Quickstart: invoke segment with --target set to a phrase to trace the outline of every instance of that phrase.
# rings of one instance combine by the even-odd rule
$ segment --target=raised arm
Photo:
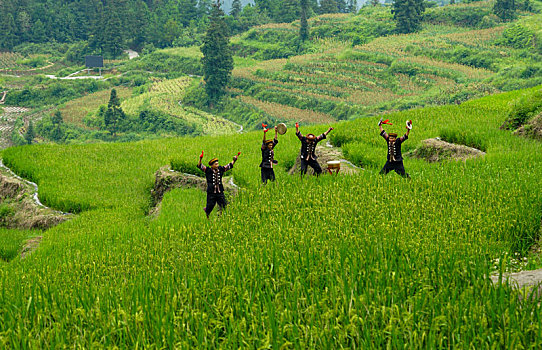
[[[300,132],[299,129],[299,125],[296,121],[295,127],[296,125],[296,134],[299,139],[302,140],[303,136]]]
[[[406,131],[405,135],[401,137],[401,142],[402,142],[407,139],[408,139],[410,131],[412,128],[412,122],[410,119],[406,124]]]
[[[266,134],[268,130],[264,128],[263,129],[263,138],[262,145],[262,149],[264,149],[265,145],[266,138]]]
[[[203,155],[204,153],[202,149],[202,152],[199,157],[199,161],[198,162],[197,167],[202,170],[205,171],[205,167],[206,168],[203,164],[202,166],[202,161]]]
[[[324,131],[325,137],[326,135],[326,138],[329,133],[330,132],[335,129],[332,127],[330,127],[325,133]]]
[[[274,127],[275,131],[275,135],[274,139],[277,140],[278,140],[278,127],[276,126]]]
[[[239,153],[235,156],[233,158],[232,162],[228,163],[225,167],[224,165],[224,171],[227,171],[233,168],[233,166],[237,160],[239,155],[240,155],[241,152],[237,152]]]

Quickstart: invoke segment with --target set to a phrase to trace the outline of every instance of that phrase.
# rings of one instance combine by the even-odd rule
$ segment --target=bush
[[[506,129],[516,129],[522,125],[542,111],[542,88],[534,92],[526,94],[511,103],[508,111],[506,120],[501,128]]]

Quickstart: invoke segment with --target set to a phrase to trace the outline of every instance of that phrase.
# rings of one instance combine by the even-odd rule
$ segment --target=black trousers
[[[301,175],[305,175],[307,171],[307,166],[311,166],[313,169],[316,175],[320,175],[322,173],[322,169],[317,160],[311,159],[310,159],[307,161],[303,159],[301,159]]]
[[[393,162],[391,161],[387,161],[384,166],[380,172],[380,174],[386,174],[393,170],[398,174],[402,176],[403,177],[408,178],[410,177],[408,173],[406,173],[403,163],[403,161],[397,161]]]
[[[227,203],[224,193],[207,193],[207,201],[205,211],[208,218],[217,203],[218,204],[220,209],[222,209],[226,207]]]
[[[275,181],[275,177],[274,170],[273,168],[268,168],[262,167],[261,170],[261,177],[262,181],[264,184],[267,183],[268,180],[273,181]]]

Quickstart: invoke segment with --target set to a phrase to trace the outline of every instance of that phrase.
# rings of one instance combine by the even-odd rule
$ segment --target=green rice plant
[[[31,231],[26,231],[11,229],[0,228],[0,260],[7,262],[15,258],[21,251],[23,245],[23,241],[31,236]],[[5,212],[4,211],[2,206],[1,212]]]

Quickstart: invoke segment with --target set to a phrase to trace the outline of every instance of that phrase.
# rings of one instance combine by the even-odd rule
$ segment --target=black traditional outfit
[[[402,143],[408,139],[408,135],[406,134],[392,142],[389,139],[389,135],[383,130],[380,134],[387,142],[388,146],[387,161],[384,166],[380,172],[380,174],[386,174],[393,170],[398,174],[404,177],[409,177],[404,168],[402,155],[401,151],[401,147]]]
[[[318,175],[322,173],[322,169],[317,160],[317,156],[315,154],[315,150],[317,143],[326,138],[326,136],[324,133],[315,138],[311,143],[306,136],[302,136],[299,130],[296,134],[302,144],[301,151],[301,175],[305,174],[307,170],[307,166],[311,166],[316,174]]]
[[[200,164],[197,166],[205,173],[207,184],[207,203],[205,209],[206,215],[209,216],[217,203],[222,210],[227,204],[224,193],[224,188],[222,182],[223,174],[227,171],[233,168],[233,161],[224,166],[220,166],[216,169]]]
[[[261,174],[262,182],[265,184],[268,180],[275,181],[275,176],[273,168],[273,165],[278,163],[274,158],[274,147],[278,144],[278,140],[276,138],[273,140],[268,140],[262,143],[261,149],[262,153],[262,161],[260,165],[261,169]],[[270,150],[267,145],[267,144],[271,142],[273,146]]]

